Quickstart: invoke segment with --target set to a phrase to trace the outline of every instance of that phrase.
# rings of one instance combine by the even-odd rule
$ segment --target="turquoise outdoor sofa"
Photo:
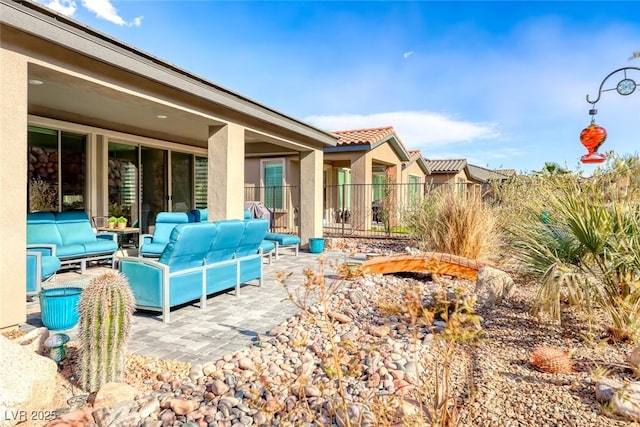
[[[26,287],[27,297],[31,297],[38,294],[42,288],[42,283],[55,277],[56,272],[60,269],[61,265],[60,259],[55,255],[56,251],[55,245],[28,245],[26,256],[26,268],[27,272],[26,279]]]
[[[142,309],[162,312],[162,320],[166,323],[170,321],[170,309],[199,299],[201,308],[206,307],[206,300],[208,295],[234,288],[238,295],[241,284],[257,279],[262,287],[262,255],[259,246],[268,228],[268,220],[227,220],[225,221],[185,223],[176,225],[172,230],[169,241],[158,259],[131,257],[122,258],[119,263],[119,269],[127,278],[136,300],[136,306]]]
[[[35,212],[27,214],[27,247],[36,247],[44,245],[55,245],[55,254],[59,259],[62,266],[79,264],[83,274],[88,261],[105,260],[110,260],[113,268],[115,264],[115,256],[118,248],[117,237],[116,233],[95,233],[92,227],[87,213],[83,211],[66,211],[62,212]]]
[[[175,226],[180,224],[195,223],[195,216],[189,212],[159,212],[155,219],[155,226],[153,234],[144,234],[140,235],[139,256],[144,257],[149,257],[158,258],[162,253],[169,242],[172,231]]]

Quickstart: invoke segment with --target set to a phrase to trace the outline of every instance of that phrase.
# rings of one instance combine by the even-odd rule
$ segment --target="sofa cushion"
[[[190,212],[193,216],[195,222],[207,222],[208,220],[208,210],[206,209],[195,209]]]
[[[59,270],[61,266],[61,262],[57,256],[42,256],[41,261],[41,279],[46,279],[53,275]]]
[[[184,212],[161,212],[156,216],[155,223],[155,227],[153,235],[153,242],[165,244],[169,242],[173,228],[179,224],[194,223],[194,218],[193,214]]]
[[[153,256],[159,257],[162,253],[166,247],[167,243],[157,243],[153,242],[151,243],[144,243],[141,248],[140,251],[142,255]]]
[[[52,244],[58,246],[62,244],[62,237],[59,232],[55,220],[55,215],[50,212],[35,212],[27,214],[27,244]]]
[[[96,241],[95,233],[90,223],[86,212],[82,211],[65,211],[56,214],[56,220],[59,232],[62,237],[62,244],[66,246],[68,245],[81,244]]]
[[[205,262],[209,264],[225,260],[229,260],[233,258],[237,247],[243,235],[245,228],[244,222],[239,220],[224,220],[213,222],[218,226],[217,234],[214,240],[212,240]]]
[[[265,236],[264,239],[268,240],[277,241],[279,245],[283,246],[284,245],[291,245],[300,244],[301,240],[299,236],[287,234],[284,234],[268,232]]]
[[[83,243],[84,249],[86,254],[99,254],[103,253],[114,252],[118,249],[118,245],[115,241],[111,240],[102,239],[98,239],[95,242]]]
[[[237,257],[247,256],[256,254],[264,238],[269,226],[269,221],[264,219],[251,219],[247,220],[244,220],[245,226],[245,230],[242,238],[238,245],[236,252]]]
[[[206,222],[208,223],[195,223],[179,224],[175,226],[171,234],[169,242],[158,260],[159,262],[169,266],[171,272],[202,266],[206,257],[212,241],[214,240],[217,233],[217,224]]]
[[[60,258],[69,258],[80,257],[85,255],[85,248],[83,244],[79,243],[78,244],[66,245],[56,246],[56,255]]]
[[[260,244],[259,248],[260,247],[262,249],[263,253],[268,253],[274,250],[275,248],[275,244],[273,241],[267,240],[263,240]]]

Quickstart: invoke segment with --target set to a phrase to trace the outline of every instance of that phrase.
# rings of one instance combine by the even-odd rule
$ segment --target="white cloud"
[[[66,16],[72,16],[77,9],[76,1],[72,0],[44,0],[46,1],[39,0],[39,4],[40,3],[56,11],[57,12]]]
[[[100,18],[121,26],[127,25],[132,26],[139,26],[141,23],[142,17],[138,17],[128,23],[119,15],[116,8],[112,4],[110,0],[82,0],[82,5],[89,10],[94,13]]]
[[[473,141],[499,138],[500,134],[495,123],[486,123],[463,121],[438,113],[418,111],[400,111],[360,115],[355,114],[335,115],[319,115],[309,116],[304,120],[317,127],[331,131],[378,127],[393,126],[399,137],[409,149],[420,149],[428,151],[434,147]]]
[[[414,54],[414,51],[408,51],[403,54],[403,58],[406,59],[410,57],[410,56]]]
[[[141,16],[139,17],[137,17],[132,20],[129,25],[131,26],[135,26],[137,27],[141,25],[143,17]]]
[[[112,4],[110,0],[82,0],[81,3],[84,7],[95,14],[99,18],[104,19],[117,25],[124,26],[140,26],[143,18],[142,16],[134,18],[131,22],[127,22],[118,14],[117,10]],[[36,0],[40,3],[52,9],[61,14],[72,17],[77,10],[77,5],[75,0]]]

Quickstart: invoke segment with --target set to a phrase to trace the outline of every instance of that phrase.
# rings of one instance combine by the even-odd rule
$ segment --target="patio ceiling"
[[[178,142],[205,148],[210,126],[216,126],[224,123],[165,104],[83,79],[40,66],[31,64],[29,70],[29,81],[36,80],[43,83],[37,85],[29,84],[29,114],[37,115],[154,138]],[[160,114],[167,118],[158,118]]]

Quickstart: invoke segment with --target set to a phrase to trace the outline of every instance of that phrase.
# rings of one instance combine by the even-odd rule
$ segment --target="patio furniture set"
[[[169,322],[171,308],[200,299],[200,307],[205,308],[207,296],[230,289],[235,289],[237,295],[242,284],[256,279],[262,287],[262,264],[265,256],[270,264],[273,253],[277,259],[280,247],[291,247],[298,256],[300,237],[268,232],[269,220],[249,218],[245,211],[245,220],[207,221],[207,209],[188,212],[163,212],[158,214],[153,235],[140,235],[138,257],[123,257],[116,263],[118,240],[115,233],[95,233],[85,211],[72,211],[56,213],[46,212],[29,213],[27,220],[27,296],[44,295],[41,289],[43,282],[53,279],[60,268],[78,264],[83,274],[89,261],[106,261],[111,263],[112,269],[117,267],[127,278],[135,297],[137,308],[161,312],[163,322]],[[46,327],[45,313],[41,313]]]

